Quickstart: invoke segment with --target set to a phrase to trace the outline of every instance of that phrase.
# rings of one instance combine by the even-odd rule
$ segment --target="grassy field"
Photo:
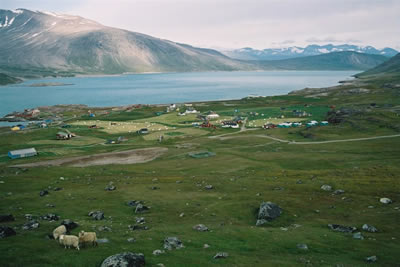
[[[155,116],[162,108],[144,106],[133,111],[111,111],[107,114],[89,118],[86,110],[72,122],[69,130],[80,136],[68,141],[56,141],[55,134],[60,130],[57,126],[11,133],[3,128],[0,133],[0,214],[13,214],[16,221],[0,224],[15,227],[17,235],[0,240],[0,266],[99,266],[104,259],[112,254],[128,251],[144,253],[147,266],[154,266],[161,262],[166,266],[366,266],[365,257],[375,255],[379,258],[375,266],[395,266],[399,265],[400,235],[398,224],[400,217],[400,137],[346,142],[322,143],[317,142],[400,134],[400,97],[397,91],[385,90],[374,80],[369,83],[373,93],[356,96],[343,96],[340,92],[352,87],[339,87],[331,96],[318,98],[295,95],[194,104],[195,108],[203,112],[214,110],[226,119],[239,115],[247,118],[255,126],[261,126],[264,118],[285,116],[284,121],[326,119],[330,106],[335,104],[337,110],[344,108],[356,110],[339,123],[325,126],[262,130],[215,129],[195,128],[190,125],[197,118],[193,115],[179,117],[172,113]],[[65,157],[149,147],[168,147],[168,152],[153,161],[141,164],[96,166],[81,168],[68,166],[24,169],[10,168],[11,165]],[[49,222],[38,218],[48,213],[55,213],[63,219],[72,219],[80,225],[71,232],[76,235],[81,230],[96,231],[99,238],[107,238],[110,242],[79,250],[64,250],[57,242],[46,237],[60,222]],[[282,216],[261,227],[255,227],[257,210],[262,201],[272,201],[283,209]],[[156,256],[151,252],[162,247],[164,237],[175,236],[183,241],[185,248]],[[36,157],[14,160],[5,157],[8,150],[34,146],[40,154]],[[327,224],[339,224],[358,227],[365,240],[354,239],[351,234],[334,232],[328,228]],[[135,214],[134,209],[126,204],[129,200],[142,200],[151,210],[142,214]],[[29,231],[20,228],[26,221],[25,214],[32,214],[40,223],[40,228]],[[149,230],[131,231],[128,226],[135,224],[135,218],[144,216]],[[127,125],[140,127],[154,125],[156,130],[141,136]],[[189,152],[208,151],[215,153],[213,157],[197,159],[190,157]],[[92,209],[105,212],[105,220],[96,221],[87,215]],[[344,190],[345,194],[337,195],[320,189],[325,184]],[[305,119],[293,117],[291,113],[297,108],[313,114]],[[370,233],[360,230],[363,223],[377,227],[380,232]],[[200,222],[208,227],[210,232],[197,232],[191,228]],[[114,140],[123,135],[127,140],[119,144],[105,144],[105,140]],[[212,259],[217,252],[227,252],[230,256],[225,259]],[[393,200],[392,204],[384,205],[378,200],[384,196]],[[114,191],[103,190],[111,181],[118,188]],[[49,195],[40,198],[39,191],[49,189]],[[299,243],[307,244],[308,250],[297,249]],[[112,231],[98,231],[101,226],[108,226]],[[88,129],[91,124],[100,125],[99,129]],[[163,142],[157,141],[161,132],[164,137]],[[53,187],[62,187],[61,191],[52,191]],[[206,190],[205,185],[213,185],[213,189]],[[136,242],[128,242],[127,238],[135,238]],[[306,145],[300,142],[315,142]]]

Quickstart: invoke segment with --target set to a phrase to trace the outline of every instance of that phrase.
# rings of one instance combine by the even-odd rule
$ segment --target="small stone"
[[[256,196],[261,196],[261,194],[259,193],[257,193]]]
[[[128,228],[133,231],[140,230],[147,230],[150,229],[146,226],[140,225],[128,225]]]
[[[345,191],[341,189],[338,189],[334,191],[333,194],[335,195],[339,195],[345,193]]]
[[[42,221],[43,220],[52,221],[58,221],[60,217],[60,216],[55,215],[57,214],[52,214],[50,213],[48,214],[47,214],[43,216],[41,216]]]
[[[301,180],[297,180],[296,183],[299,184],[303,184],[303,181]]]
[[[52,190],[55,191],[60,191],[64,189],[60,187],[56,187]]]
[[[6,226],[4,226],[0,225],[0,239],[8,237],[15,235],[16,235],[16,234],[15,230],[10,227]]]
[[[101,211],[92,211],[90,212],[89,212],[88,216],[89,216],[96,220],[100,220],[104,219],[104,213]]]
[[[128,202],[127,201],[127,205],[132,207],[136,207],[137,205],[141,203],[141,201],[132,200]]]
[[[376,262],[378,260],[377,256],[368,256],[370,257],[367,257],[364,259],[368,262]]]
[[[152,185],[151,190],[156,190],[160,189],[160,187],[154,186],[153,187]]]
[[[116,190],[116,186],[115,186],[111,183],[105,187],[105,190],[108,191],[112,191]]]
[[[137,217],[135,218],[136,222],[136,223],[140,224],[144,224],[145,222],[145,218],[143,217]]]
[[[365,223],[362,227],[363,230],[369,232],[373,233],[378,232],[377,228],[374,227],[374,226],[366,224]]]
[[[308,248],[307,244],[299,243],[298,245],[297,243],[297,248],[300,249],[304,250],[308,250]]]
[[[388,198],[382,198],[381,197],[380,202],[384,204],[388,204],[392,203],[392,200]]]
[[[209,248],[211,246],[207,244],[204,244],[203,247],[205,249]]]
[[[24,230],[31,230],[36,229],[40,226],[39,222],[35,221],[36,220],[32,220],[28,222],[23,225],[22,228]]]
[[[50,193],[46,190],[41,190],[43,191],[40,191],[39,195],[42,197],[49,194]]]
[[[213,185],[207,185],[204,187],[206,190],[210,190],[214,188]]]
[[[158,250],[155,250],[151,253],[156,256],[158,255],[166,253],[164,252],[166,251],[162,250],[156,249]]]
[[[47,202],[46,207],[53,208],[56,206],[53,204],[48,203]]]
[[[61,180],[65,180],[65,178],[63,177],[58,178]]]
[[[184,248],[184,246],[182,242],[176,237],[167,237],[164,241],[164,249],[170,250],[175,249],[179,249]]]
[[[209,229],[203,224],[199,224],[194,226],[193,225],[193,229],[201,232],[209,231]]]
[[[225,252],[218,252],[213,258],[215,259],[226,258],[230,255],[229,254]]]
[[[327,191],[331,191],[332,190],[332,186],[328,185],[322,185],[321,188],[322,190]]]
[[[364,240],[364,238],[361,233],[362,232],[357,232],[353,234],[353,238],[355,239]]]
[[[184,217],[185,215],[186,214],[182,213],[178,216],[180,217]]]
[[[139,203],[139,205],[138,203],[135,209],[135,213],[141,213],[149,210],[149,207],[148,207],[144,205]]]
[[[100,226],[97,228],[99,232],[105,232],[103,231],[111,232],[112,230],[110,227],[106,226]]]
[[[103,239],[97,239],[97,242],[100,243],[109,243],[110,242],[109,239],[105,238],[101,238]]]
[[[126,240],[130,243],[132,243],[136,242],[136,239],[135,238],[129,238]]]
[[[334,231],[336,231],[346,233],[352,233],[356,231],[357,229],[356,227],[348,226],[344,226],[336,224],[328,224],[328,227]]]

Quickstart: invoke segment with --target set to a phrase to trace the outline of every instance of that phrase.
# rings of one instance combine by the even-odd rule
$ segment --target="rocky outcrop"
[[[282,214],[282,210],[278,205],[271,202],[264,202],[260,204],[260,206],[259,210],[256,224],[257,226],[262,225],[277,218],[278,217]]]
[[[143,254],[139,253],[128,252],[124,252],[124,253],[117,254],[110,256],[104,260],[102,264],[101,263],[101,267],[140,267],[145,266],[145,259]]]

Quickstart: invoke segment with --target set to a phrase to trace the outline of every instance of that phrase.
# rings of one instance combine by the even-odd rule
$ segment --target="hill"
[[[324,46],[316,45],[310,45],[306,47],[300,47],[296,46],[284,48],[272,48],[260,50],[255,49],[247,47],[248,48],[234,49],[236,50],[223,51],[224,54],[232,58],[243,60],[277,60],[301,57],[325,54],[334,52],[338,52],[349,51],[368,54],[378,55],[382,55],[387,57],[391,57],[397,54],[399,52],[391,48],[377,49],[371,46],[364,46],[366,47],[345,44],[341,45],[335,45],[329,44]]]
[[[24,9],[19,9],[14,11],[6,10],[0,10],[0,36],[4,41],[0,42],[0,70],[27,75],[66,75],[78,73],[91,74],[112,74],[128,72],[168,72],[224,70],[243,70],[252,68],[246,63],[234,60],[214,50],[197,48],[157,38],[143,34],[104,26],[96,22],[77,16],[66,15],[47,12],[32,11]]]
[[[393,74],[400,74],[400,54],[398,54],[389,60],[371,69],[357,75],[358,76],[362,77],[363,76],[388,74],[386,75]]]
[[[19,79],[2,73],[0,73],[0,85],[5,85],[15,83],[16,83],[23,81]]]
[[[298,70],[364,70],[372,68],[388,60],[388,58],[384,56],[359,53],[355,52],[335,52],[332,53],[314,56],[295,58],[291,59],[267,61],[258,61],[258,63],[262,68],[267,69]]]

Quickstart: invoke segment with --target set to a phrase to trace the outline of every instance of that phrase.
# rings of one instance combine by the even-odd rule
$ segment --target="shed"
[[[36,156],[37,154],[37,150],[36,152],[35,148],[28,148],[26,149],[16,150],[10,151],[8,152],[8,156],[12,159],[22,158],[27,157]]]

